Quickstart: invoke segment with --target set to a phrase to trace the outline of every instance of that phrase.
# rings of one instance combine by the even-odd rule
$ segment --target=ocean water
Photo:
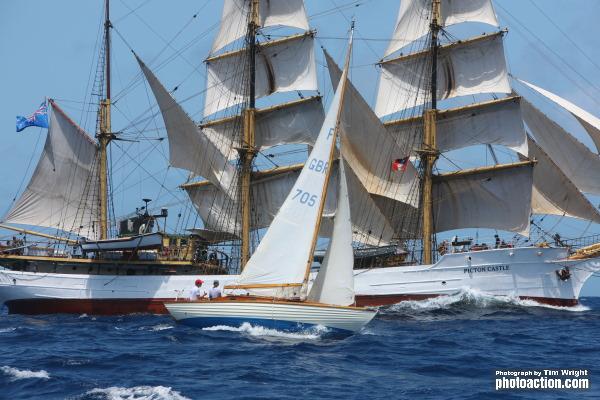
[[[569,309],[542,307],[526,301],[493,299],[473,292],[466,292],[451,297],[419,302],[410,302],[381,309],[378,316],[363,332],[344,339],[331,338],[321,329],[292,334],[251,326],[215,328],[200,330],[178,325],[167,316],[140,315],[113,317],[72,316],[68,315],[38,316],[0,315],[0,399],[172,399],[469,399],[600,399],[600,298],[583,298],[581,306]],[[505,369],[577,368],[590,370],[592,389],[585,391],[524,391],[496,392],[494,388],[494,370]]]

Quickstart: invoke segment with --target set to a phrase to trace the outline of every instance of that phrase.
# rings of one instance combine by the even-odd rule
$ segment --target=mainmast
[[[432,6],[431,39],[430,47],[432,58],[431,83],[431,108],[425,111],[424,116],[424,126],[423,145],[421,151],[421,161],[424,166],[423,173],[422,208],[422,226],[423,264],[431,264],[433,261],[433,245],[433,209],[432,205],[433,169],[435,163],[439,155],[436,144],[437,91],[437,74],[438,52],[439,48],[438,37],[441,27],[440,0],[433,0]]]
[[[241,253],[241,258],[240,263],[242,270],[250,257],[251,229],[251,185],[252,165],[256,154],[255,143],[255,118],[256,110],[255,106],[256,94],[256,37],[257,31],[260,25],[259,14],[259,0],[248,0],[251,2],[249,24],[248,22],[247,42],[249,58],[249,96],[248,107],[244,110],[243,139],[242,147],[240,149],[241,166],[240,177],[242,218]]]
[[[112,137],[111,130],[111,88],[110,45],[110,29],[111,27],[109,9],[109,0],[105,0],[104,46],[105,88],[105,99],[101,100],[99,109],[100,119],[99,131],[97,135],[99,143],[99,192],[100,239],[108,239],[108,178],[107,151],[108,145]]]

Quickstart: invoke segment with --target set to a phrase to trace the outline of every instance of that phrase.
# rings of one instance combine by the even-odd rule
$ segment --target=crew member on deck
[[[219,281],[217,280],[216,279],[213,283],[213,289],[212,287],[209,291],[209,299],[213,299],[217,298],[222,297],[222,294],[220,289],[219,288]]]
[[[201,289],[203,282],[200,278],[195,281],[195,287],[190,290],[189,300],[191,301],[195,301],[206,297],[207,293]]]

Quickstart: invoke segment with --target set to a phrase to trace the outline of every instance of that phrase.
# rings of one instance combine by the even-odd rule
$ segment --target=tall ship
[[[532,215],[555,215],[600,223],[600,214],[583,193],[600,194],[599,156],[519,93],[536,96],[567,110],[599,146],[600,120],[578,106],[542,88],[509,76],[504,53],[503,36],[491,0],[403,0],[389,47],[378,64],[381,72],[376,102],[372,109],[349,79],[341,101],[340,130],[341,150],[331,165],[306,158],[325,119],[318,83],[315,50],[316,31],[311,29],[303,0],[224,0],[222,14],[206,65],[203,120],[195,121],[169,91],[142,57],[131,49],[163,121],[168,141],[168,165],[189,174],[186,182],[179,182],[194,210],[192,222],[169,229],[169,209],[146,198],[134,214],[116,219],[110,152],[113,143],[135,140],[112,127],[110,3],[105,0],[105,19],[97,83],[98,109],[95,136],[89,135],[66,114],[56,100],[50,100],[49,128],[44,149],[27,187],[4,217],[1,227],[17,232],[0,249],[0,300],[14,313],[57,313],[120,314],[138,312],[165,313],[164,303],[182,299],[197,279],[226,286],[235,282],[281,207],[306,162],[315,171],[331,169],[332,182],[337,181],[339,159],[344,159],[353,235],[356,305],[377,306],[454,294],[466,288],[495,296],[522,298],[560,306],[576,305],[583,284],[600,268],[600,246],[595,237],[564,240],[551,231],[534,240],[501,240],[502,232],[531,238]],[[444,171],[440,163],[451,161],[452,151],[469,148],[473,155],[482,149],[491,155],[495,164]],[[328,186],[317,243],[326,244],[332,232],[337,200],[336,184]],[[490,32],[473,38],[457,38],[449,29],[470,22],[485,24]],[[490,229],[498,232],[489,245],[463,236],[464,229]],[[325,49],[325,58],[331,86],[336,89],[343,72]],[[314,193],[298,192],[296,200],[311,207],[318,201]],[[292,152],[305,157],[299,162],[286,164],[276,157]],[[316,272],[325,252],[315,250],[313,267]],[[499,162],[498,149],[509,155],[509,162]]]

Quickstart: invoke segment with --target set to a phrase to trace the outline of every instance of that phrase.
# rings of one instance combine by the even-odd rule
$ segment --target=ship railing
[[[596,244],[600,243],[600,235],[592,235],[579,238],[567,239],[558,238],[554,238],[554,245],[561,247],[567,247],[574,250],[590,246]]]

